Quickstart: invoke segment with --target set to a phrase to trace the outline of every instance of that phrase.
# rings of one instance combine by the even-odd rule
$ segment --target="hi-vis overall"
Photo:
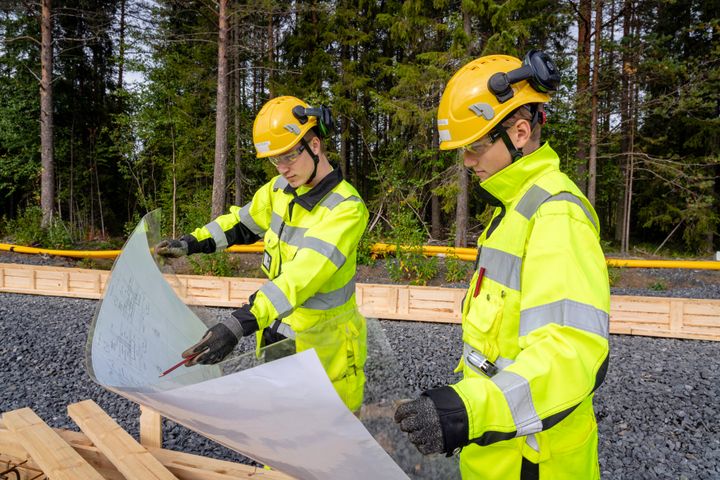
[[[282,176],[276,177],[257,191],[251,202],[242,207],[230,207],[230,213],[219,217],[207,225],[191,233],[200,246],[190,246],[194,251],[213,252],[234,244],[248,244],[264,237],[265,249],[262,261],[262,269],[270,279],[253,297],[251,311],[258,320],[259,330],[257,334],[258,345],[262,343],[263,329],[271,328],[273,332],[295,339],[297,352],[314,347],[336,390],[349,409],[355,411],[361,407],[365,380],[364,367],[366,356],[366,321],[358,311],[355,300],[356,249],[368,222],[368,211],[356,190],[342,178],[341,170],[336,168],[312,189],[304,185],[294,190]]]
[[[577,480],[599,478],[597,426],[592,405],[593,391],[603,382],[608,361],[609,287],[605,260],[599,244],[598,218],[590,204],[579,190],[560,170],[557,154],[547,144],[482,182],[481,187],[497,201],[497,208],[489,225],[478,240],[478,267],[465,296],[462,318],[464,352],[457,371],[463,371],[463,380],[451,386],[457,396],[443,389],[431,390],[430,394],[441,412],[446,445],[466,445],[460,453],[461,475],[466,479],[517,479],[528,478]]]

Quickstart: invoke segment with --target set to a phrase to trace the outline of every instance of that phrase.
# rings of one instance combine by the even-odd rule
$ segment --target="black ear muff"
[[[531,86],[537,91],[545,93],[556,91],[560,81],[560,73],[552,60],[543,52],[535,50],[530,50],[524,58],[523,65],[519,68],[506,73],[502,72],[495,73],[488,81],[488,89],[495,95],[499,103],[504,103],[514,96],[512,85],[524,80],[528,80]]]
[[[541,51],[534,50],[530,50],[526,55],[523,62],[523,68],[529,66],[532,70],[532,74],[528,80],[535,90],[545,93],[557,91],[561,78],[559,71],[554,63],[547,54]]]
[[[330,108],[325,106],[317,107],[311,107],[305,108],[299,105],[293,108],[292,112],[301,124],[305,124],[308,120],[309,115],[317,118],[317,122],[318,130],[321,136],[325,137],[334,131],[334,122]]]

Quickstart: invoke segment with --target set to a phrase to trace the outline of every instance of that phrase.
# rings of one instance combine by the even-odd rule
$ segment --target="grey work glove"
[[[224,323],[219,323],[208,329],[200,341],[190,347],[182,353],[182,357],[185,358],[198,354],[184,365],[188,367],[198,364],[214,364],[221,361],[232,351],[239,341],[237,336]]]
[[[242,337],[250,334],[257,330],[257,319],[250,311],[251,305],[246,304],[234,311],[230,317],[224,319],[219,323],[210,328],[200,340],[182,353],[182,357],[186,358],[198,354],[184,365],[188,367],[198,364],[216,364],[229,355]]]
[[[438,412],[432,399],[426,396],[421,396],[417,399],[403,404],[398,407],[394,416],[395,422],[399,424],[400,429],[408,434],[410,440],[422,454],[426,455],[434,453],[441,453],[445,451],[443,433]]]
[[[155,253],[163,257],[178,258],[188,254],[188,244],[185,240],[171,239],[167,239],[158,243],[155,247]]]

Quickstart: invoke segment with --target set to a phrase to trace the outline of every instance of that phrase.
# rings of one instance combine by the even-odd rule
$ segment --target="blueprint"
[[[133,401],[149,407],[163,415],[247,456],[292,476],[304,479],[403,479],[408,477],[375,440],[365,427],[343,404],[326,375],[313,349],[261,364],[253,361],[255,353],[249,353],[215,366],[182,367],[163,377],[158,375],[181,359],[180,353],[200,338],[207,328],[197,315],[181,301],[153,258],[151,246],[158,240],[160,213],[155,210],[144,217],[127,242],[115,264],[91,328],[87,344],[86,358],[89,374],[97,383]]]

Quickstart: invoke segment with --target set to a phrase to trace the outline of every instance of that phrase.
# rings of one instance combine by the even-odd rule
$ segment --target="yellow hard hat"
[[[456,72],[447,84],[439,105],[437,123],[441,150],[457,149],[472,143],[486,135],[499,123],[520,106],[535,103],[544,103],[550,100],[548,92],[556,90],[561,76],[551,59],[542,52],[531,50],[522,63],[518,58],[504,55],[494,55],[481,57],[469,63]]]
[[[284,153],[292,149],[310,129],[317,125],[317,117],[310,115],[300,115],[300,119],[292,111],[300,106],[303,110],[309,107],[307,103],[295,97],[289,96],[282,96],[270,100],[265,103],[255,119],[253,126],[253,141],[257,154],[257,158],[266,158]]]

